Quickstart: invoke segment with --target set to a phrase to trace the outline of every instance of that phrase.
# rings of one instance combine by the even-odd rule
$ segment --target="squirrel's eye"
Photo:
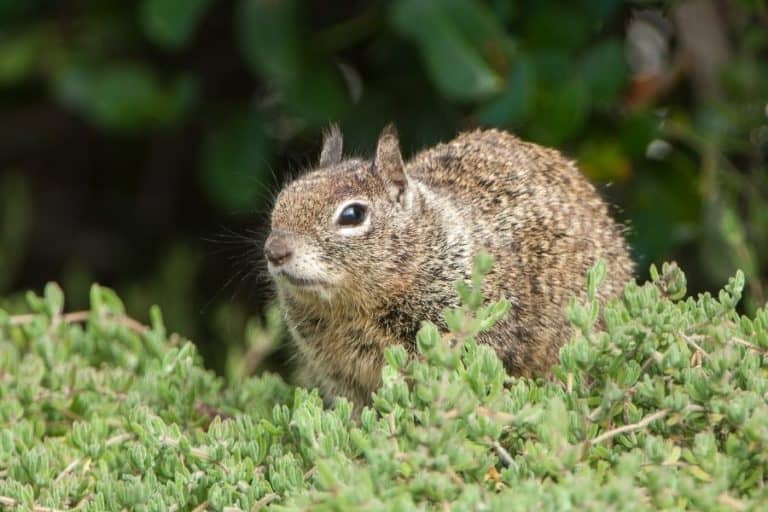
[[[338,216],[337,223],[342,226],[353,226],[361,224],[365,219],[367,211],[367,207],[365,205],[356,203],[348,206],[343,209]]]

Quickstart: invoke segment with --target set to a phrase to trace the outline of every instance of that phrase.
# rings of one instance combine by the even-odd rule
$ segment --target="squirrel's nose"
[[[279,266],[287,262],[293,256],[293,249],[284,236],[273,234],[267,239],[265,246],[265,253],[267,260],[275,266]]]

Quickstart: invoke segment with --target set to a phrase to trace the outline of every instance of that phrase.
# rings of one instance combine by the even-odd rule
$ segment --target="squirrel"
[[[425,319],[445,328],[442,310],[459,306],[455,282],[470,279],[474,255],[482,249],[490,253],[496,262],[483,283],[484,297],[494,300],[504,296],[511,302],[510,312],[490,330],[479,335],[477,341],[493,348],[512,376],[541,376],[557,361],[559,349],[573,333],[564,311],[571,297],[585,297],[584,274],[599,259],[606,261],[609,273],[598,294],[601,302],[619,293],[635,273],[623,234],[625,229],[610,217],[607,204],[574,164],[555,150],[524,141],[504,131],[489,129],[463,133],[453,140],[422,151],[405,163],[396,130],[391,123],[381,132],[373,159],[343,158],[343,137],[335,124],[325,134],[318,167],[282,188],[271,213],[271,230],[264,247],[268,270],[276,286],[278,299],[297,352],[300,384],[318,388],[326,399],[344,395],[358,406],[370,403],[371,395],[380,385],[384,349],[398,343],[414,354],[416,333]]]

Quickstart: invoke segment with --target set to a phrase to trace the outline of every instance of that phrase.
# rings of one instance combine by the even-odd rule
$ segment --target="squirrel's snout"
[[[289,261],[293,254],[293,249],[284,236],[277,234],[273,234],[268,237],[265,246],[265,254],[268,261],[275,266],[280,266]]]

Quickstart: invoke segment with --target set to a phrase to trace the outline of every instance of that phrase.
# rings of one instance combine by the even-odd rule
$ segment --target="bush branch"
[[[624,433],[632,432],[643,429],[651,423],[667,416],[671,412],[667,409],[662,409],[645,417],[637,423],[625,425],[605,432],[599,436],[590,441],[590,445],[596,445]]]
[[[87,457],[81,457],[74,460],[58,474],[53,483],[58,483],[68,474],[75,470]],[[110,438],[106,441],[105,446],[110,447],[120,444],[132,438],[134,434],[126,433],[121,433]]]
[[[110,314],[109,316],[121,325],[139,334],[145,334],[150,331],[150,328],[134,319],[125,315],[116,315]],[[85,310],[68,313],[61,316],[59,320],[67,324],[79,323],[87,321],[92,311]],[[37,314],[22,314],[10,316],[10,326],[19,326],[28,324],[34,321],[38,316]]]
[[[19,507],[22,505],[21,502],[13,498],[5,496],[0,496],[0,505],[7,507]],[[33,505],[31,510],[34,512],[66,512],[66,511],[59,509],[48,507]]]
[[[494,450],[502,464],[506,467],[510,467],[514,465],[514,460],[510,453],[497,441],[495,441],[491,444]]]

